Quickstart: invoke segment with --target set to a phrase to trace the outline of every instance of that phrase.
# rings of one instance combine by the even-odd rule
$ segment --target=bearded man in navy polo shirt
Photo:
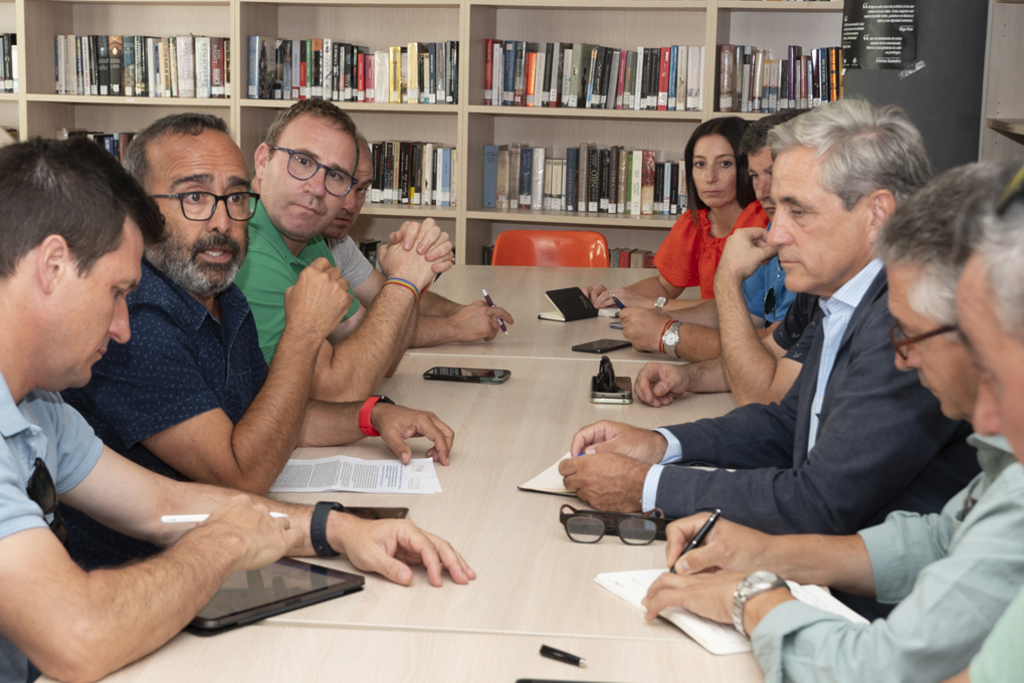
[[[275,358],[269,367],[262,354],[249,304],[233,280],[247,252],[246,226],[259,198],[251,192],[243,155],[218,117],[190,113],[164,117],[137,136],[129,149],[125,166],[159,205],[166,221],[168,240],[146,251],[139,287],[127,297],[133,335],[126,345],[112,343],[106,357],[93,368],[93,380],[84,388],[65,391],[65,399],[79,409],[106,444],[139,464],[170,477],[266,493],[297,446],[329,446],[379,435],[404,463],[412,454],[404,438],[424,435],[435,444],[426,454],[446,465],[454,432],[431,413],[402,408],[376,396],[352,404],[308,400],[317,351],[351,304],[347,281],[323,258],[311,263],[284,296],[287,325]],[[115,533],[71,509],[67,510],[75,559],[86,567],[109,566],[154,553],[157,547]],[[392,258],[422,258],[399,247]]]

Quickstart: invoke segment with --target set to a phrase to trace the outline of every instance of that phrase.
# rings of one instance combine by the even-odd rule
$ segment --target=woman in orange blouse
[[[698,126],[688,142],[684,153],[689,210],[679,218],[655,255],[654,263],[659,272],[658,276],[645,279],[628,286],[607,290],[601,284],[583,288],[597,307],[613,306],[612,295],[629,307],[653,307],[660,296],[666,298],[665,311],[686,307],[687,303],[674,301],[686,287],[700,286],[703,299],[713,298],[713,280],[727,237],[738,227],[766,227],[769,220],[756,198],[747,170],[747,160],[737,149],[748,124],[737,116],[712,119]]]

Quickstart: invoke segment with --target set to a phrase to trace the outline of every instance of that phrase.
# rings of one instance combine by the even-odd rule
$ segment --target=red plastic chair
[[[573,267],[609,267],[609,252],[606,238],[600,233],[587,231],[512,230],[500,233],[496,241],[492,257],[492,265],[564,266]]]

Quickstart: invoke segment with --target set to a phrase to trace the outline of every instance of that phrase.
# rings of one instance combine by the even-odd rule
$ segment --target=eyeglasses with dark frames
[[[224,195],[218,195],[208,192],[196,191],[171,194],[148,195],[152,198],[166,198],[179,200],[182,212],[187,219],[195,221],[206,221],[211,219],[216,212],[218,203],[223,201],[229,218],[238,221],[247,221],[255,214],[257,205],[260,195],[252,192],[237,192]]]
[[[53,480],[44,461],[40,458],[36,458],[34,465],[35,469],[29,480],[26,490],[29,497],[32,501],[39,505],[44,515],[53,515],[53,521],[48,525],[63,545],[67,548],[69,541],[69,532],[62,518],[58,504],[58,499]]]
[[[647,545],[657,538],[665,539],[664,530],[668,521],[661,509],[657,508],[643,515],[585,510],[578,510],[567,504],[563,504],[560,509],[560,519],[570,539],[579,543],[597,543],[606,533],[617,534],[624,543],[631,545]]]
[[[907,337],[900,326],[898,322],[895,322],[890,331],[890,340],[892,345],[895,350],[905,362],[908,358],[908,350],[910,346],[935,336],[958,331],[957,325],[946,325],[925,333],[911,337]]]
[[[1019,200],[1024,199],[1024,166],[1022,166],[1007,185],[1004,189],[996,207],[996,215],[1002,216],[1012,204]]]
[[[345,197],[357,183],[356,178],[343,170],[329,167],[318,162],[308,155],[294,150],[275,146],[268,146],[274,150],[284,152],[289,155],[287,166],[288,173],[297,180],[305,181],[314,177],[321,169],[325,170],[325,188],[327,192],[337,197]]]

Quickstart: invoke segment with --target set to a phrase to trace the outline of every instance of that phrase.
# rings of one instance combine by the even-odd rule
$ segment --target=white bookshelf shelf
[[[547,117],[593,119],[616,119],[672,121],[702,121],[704,112],[699,111],[653,111],[590,109],[559,107],[520,107],[477,105],[471,105],[467,108],[470,114],[502,116]]]
[[[467,218],[499,222],[529,223],[549,225],[553,223],[577,226],[590,226],[610,228],[621,228],[669,230],[679,216],[650,215],[642,216],[623,216],[598,213],[577,213],[547,210],[514,210],[478,209],[467,211]]]
[[[26,95],[27,102],[48,103],[55,103],[79,105],[93,105],[154,106],[188,108],[217,108],[228,109],[231,105],[231,100],[227,98],[165,98],[110,96],[92,96],[41,94],[30,93]]]
[[[400,217],[404,220],[419,220],[428,217],[438,219],[454,219],[458,217],[458,207],[384,204],[372,204],[368,202],[363,206],[361,214],[374,216],[389,217]]]
[[[757,11],[784,12],[843,12],[843,0],[737,0],[720,0],[717,4],[719,9],[728,10]]]
[[[458,105],[447,105],[405,104],[383,103],[348,102],[337,101],[333,103],[340,108],[348,112],[362,111],[400,114],[417,113],[443,114],[456,115],[459,111]],[[294,100],[241,99],[240,104],[241,108],[274,109],[285,109],[294,104]]]

